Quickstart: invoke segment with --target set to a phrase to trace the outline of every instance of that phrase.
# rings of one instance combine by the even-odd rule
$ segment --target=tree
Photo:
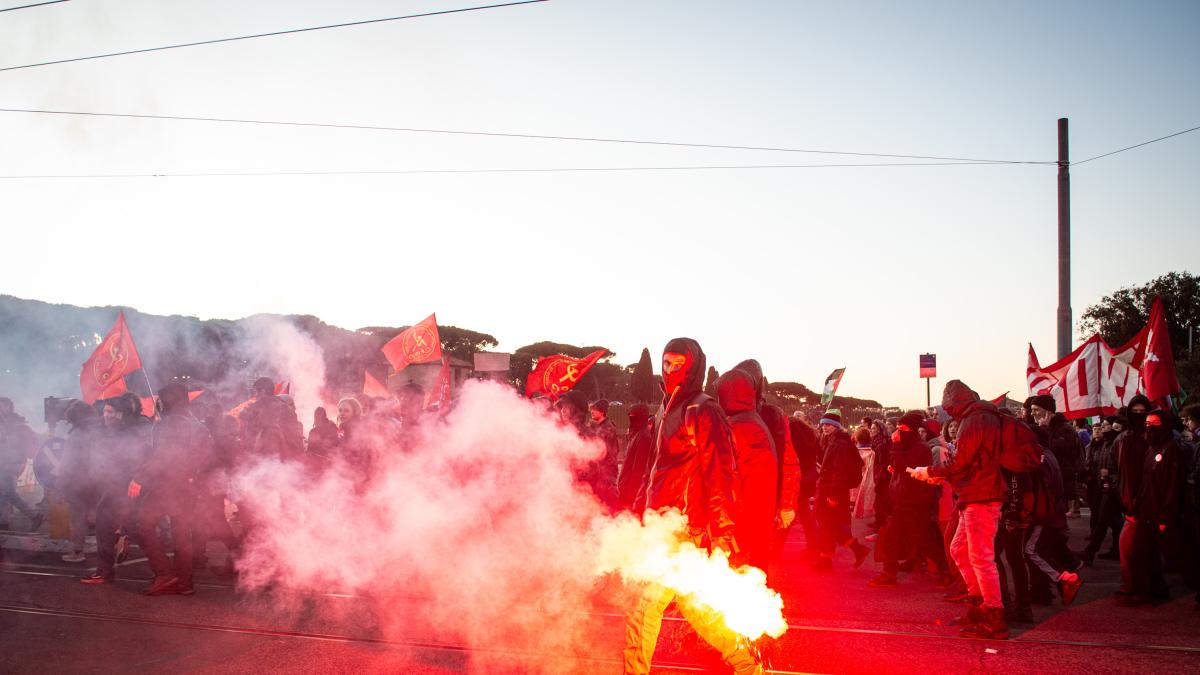
[[[719,377],[719,373],[713,366],[709,366],[706,378],[706,383],[704,389],[705,393],[711,396],[716,396],[716,382]]]
[[[631,391],[633,400],[640,403],[648,403],[653,400],[655,389],[655,378],[650,354],[648,348],[644,348],[632,374]]]
[[[1113,347],[1118,347],[1134,337],[1147,323],[1154,297],[1162,298],[1178,378],[1183,389],[1193,395],[1200,390],[1200,357],[1188,351],[1188,334],[1190,329],[1200,332],[1200,278],[1187,272],[1170,272],[1143,285],[1122,288],[1087,307],[1081,318],[1079,327],[1082,338],[1086,338],[1097,333]]]

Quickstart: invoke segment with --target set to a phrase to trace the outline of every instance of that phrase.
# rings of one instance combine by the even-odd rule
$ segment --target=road
[[[280,588],[267,592],[241,593],[230,580],[200,573],[196,596],[148,598],[139,594],[151,573],[137,557],[121,567],[118,584],[87,588],[77,581],[91,566],[62,563],[56,553],[8,550],[0,570],[0,673],[107,673],[132,669],[141,673],[384,672],[426,673],[619,672],[623,632],[620,606],[581,602],[590,629],[583,646],[569,653],[517,652],[500,643],[464,645],[461,639],[419,626],[419,621],[399,621],[369,598],[346,593],[302,593]],[[1158,607],[1120,608],[1109,599],[1119,582],[1118,564],[1100,560],[1082,572],[1085,584],[1073,607],[1035,606],[1036,625],[1014,628],[1012,639],[1004,641],[961,640],[949,623],[964,608],[944,602],[929,577],[903,574],[896,589],[870,589],[865,583],[875,572],[871,564],[853,571],[848,552],[840,551],[834,573],[813,573],[797,559],[804,542],[797,530],[785,548],[784,563],[773,582],[783,595],[790,629],[781,640],[773,666],[777,672],[1010,673],[1200,672],[1200,615],[1191,596],[1176,583],[1174,600]],[[679,618],[668,618],[656,657],[657,673],[688,673],[713,667],[713,655],[695,646]],[[1082,524],[1074,519],[1073,547],[1082,548]]]

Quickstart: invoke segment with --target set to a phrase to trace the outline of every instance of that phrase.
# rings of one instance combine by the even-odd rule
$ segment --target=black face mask
[[[1130,410],[1127,415],[1129,424],[1129,428],[1139,431],[1144,429],[1147,413],[1143,412],[1139,413]]]

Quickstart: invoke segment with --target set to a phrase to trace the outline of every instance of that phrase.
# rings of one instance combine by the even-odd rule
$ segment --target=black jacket
[[[728,423],[716,401],[702,393],[706,363],[705,356],[698,343],[688,338],[678,338],[668,343],[665,351],[690,354],[689,367],[684,383],[673,396],[664,396],[664,404],[657,413],[655,420],[656,435],[654,458],[644,489],[646,509],[678,508],[688,519],[689,525],[696,533],[707,529],[713,539],[727,539],[733,535],[733,451]]]
[[[916,479],[909,475],[905,469],[924,466],[929,467],[932,463],[932,450],[916,436],[916,432],[902,432],[902,444],[891,444],[890,463],[892,470],[890,477],[890,495],[893,507],[912,509],[916,508],[931,509],[934,503],[935,491],[934,486],[924,481]]]
[[[185,410],[167,414],[154,426],[150,450],[144,462],[135,472],[133,479],[143,487],[143,496],[154,496],[160,498],[186,498],[193,495],[196,487],[196,479],[209,468],[213,458],[213,444],[211,436],[206,427]]]
[[[851,455],[858,456],[858,451],[847,432],[842,429],[838,429],[830,434],[821,436],[820,440],[822,451],[816,494],[818,499],[833,499],[843,503],[847,502],[851,483],[856,482],[853,473],[858,464]],[[861,480],[860,474],[857,479]]]
[[[1169,528],[1179,526],[1183,517],[1185,471],[1182,465],[1182,450],[1176,442],[1172,440],[1159,447],[1149,447],[1145,455],[1141,484],[1136,504],[1136,517],[1139,523],[1146,523],[1154,526],[1165,525]]]

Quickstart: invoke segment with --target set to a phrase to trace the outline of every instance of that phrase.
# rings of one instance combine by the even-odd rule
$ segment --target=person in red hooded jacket
[[[959,523],[951,545],[951,553],[968,586],[971,607],[960,623],[963,627],[959,633],[965,637],[1003,639],[1009,636],[1002,598],[999,575],[995,560],[994,547],[1003,502],[1007,492],[1000,470],[1002,418],[997,408],[989,402],[981,401],[979,395],[958,379],[946,384],[943,396],[943,407],[959,424],[957,452],[948,464],[907,470],[916,478],[938,482],[943,479],[950,482],[958,495]]]
[[[747,564],[765,571],[771,556],[774,529],[778,470],[775,445],[769,430],[756,409],[756,394],[750,374],[734,369],[721,376],[716,383],[717,396],[721,407],[729,418],[736,461],[738,495],[736,532],[743,559]]]
[[[690,338],[677,338],[667,343],[662,360],[663,404],[656,416],[656,438],[653,463],[637,500],[651,510],[677,509],[687,517],[689,539],[701,546],[706,534],[713,548],[730,553],[737,552],[734,535],[734,455],[728,422],[718,403],[702,393],[703,379],[706,373],[706,358],[698,343]],[[625,674],[648,674],[665,610],[676,597],[673,589],[650,583],[626,618],[626,641],[623,657]],[[752,650],[711,611],[682,600],[677,608],[701,638],[713,646],[738,675],[764,672]]]

